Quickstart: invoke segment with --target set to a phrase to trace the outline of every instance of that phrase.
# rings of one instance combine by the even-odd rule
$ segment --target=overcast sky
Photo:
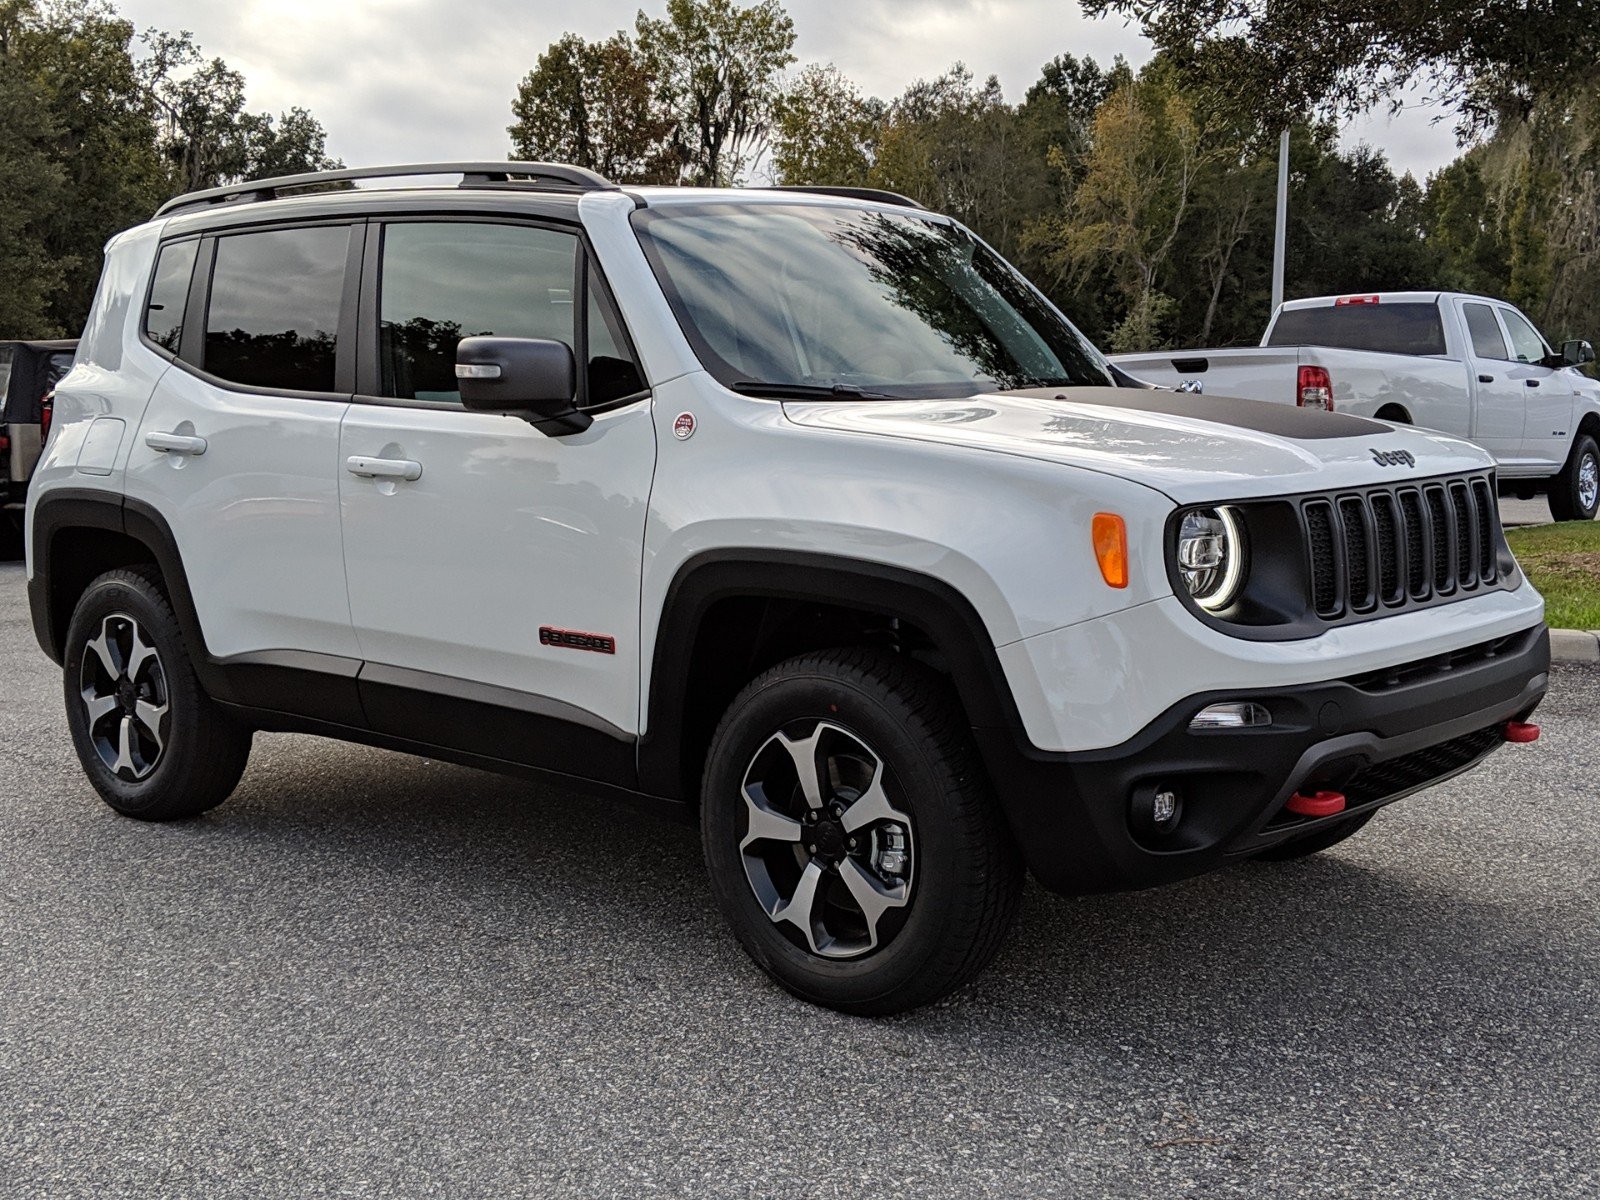
[[[568,30],[594,40],[631,25],[639,0],[187,0],[117,0],[117,7],[137,26],[192,31],[208,55],[220,56],[246,76],[250,107],[275,113],[298,104],[310,109],[328,131],[330,152],[350,165],[506,157],[510,102],[517,83],[548,44]],[[1046,60],[1063,51],[1108,61],[1120,52],[1137,66],[1151,56],[1150,44],[1119,20],[1087,21],[1074,0],[785,0],[797,28],[800,60],[833,62],[867,92],[892,99],[914,78],[936,76],[960,59],[979,77],[997,74],[1009,99],[1020,100]],[[1416,108],[1393,120],[1380,114],[1360,121],[1344,134],[1348,145],[1364,140],[1385,150],[1396,168],[1424,176],[1457,154],[1449,122],[1431,123],[1433,111]],[[653,15],[665,10],[664,0],[644,0]]]

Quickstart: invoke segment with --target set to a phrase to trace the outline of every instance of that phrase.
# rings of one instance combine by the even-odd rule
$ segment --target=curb
[[[1550,629],[1551,660],[1555,662],[1600,664],[1600,632],[1564,629]]]

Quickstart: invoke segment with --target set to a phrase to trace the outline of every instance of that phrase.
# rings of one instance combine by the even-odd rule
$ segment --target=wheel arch
[[[948,583],[917,571],[864,560],[812,552],[740,549],[706,552],[682,564],[666,594],[655,639],[639,755],[640,786],[646,792],[695,803],[702,761],[718,720],[740,688],[778,661],[807,651],[882,640],[925,658],[951,681],[972,727],[1020,729],[1022,723],[988,630],[974,604]]]
[[[30,609],[37,640],[46,654],[59,664],[64,658],[66,632],[79,599],[90,582],[105,572],[121,567],[144,565],[155,567],[187,643],[199,649],[191,658],[208,691],[226,690],[220,673],[212,668],[177,542],[165,520],[151,506],[124,497],[86,489],[58,489],[46,493],[37,500],[32,516],[33,572],[29,582]]]

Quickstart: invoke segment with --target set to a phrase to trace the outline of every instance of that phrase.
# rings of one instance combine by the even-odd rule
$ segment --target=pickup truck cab
[[[1410,292],[1301,299],[1280,306],[1258,347],[1170,351],[1115,356],[1112,361],[1133,376],[1167,387],[1352,413],[1437,430],[1473,441],[1494,455],[1501,487],[1519,495],[1546,493],[1557,520],[1594,519],[1600,505],[1600,384],[1578,370],[1595,357],[1588,342],[1570,341],[1556,353],[1522,311],[1503,301],[1460,293]]]
[[[1252,858],[1299,859],[1355,834],[1382,808],[1532,736],[1549,664],[1542,604],[1501,537],[1488,454],[1459,439],[1348,415],[1124,386],[1099,352],[1014,269],[957,222],[885,193],[620,187],[577,167],[501,162],[325,172],[183,196],[113,241],[76,365],[57,388],[55,425],[30,491],[28,588],[36,635],[61,670],[66,723],[89,782],[116,811],[143,820],[194,818],[222,803],[242,777],[256,730],[318,734],[563,783],[527,823],[532,833],[574,785],[699,821],[713,900],[755,961],[798,996],[856,1013],[889,1013],[933,1000],[971,979],[994,954],[1016,910],[1025,866],[1048,889],[1079,893],[1150,886]],[[597,895],[676,904],[682,890],[642,869],[619,881],[614,846],[593,846]],[[327,190],[328,183],[453,172],[461,185]]]

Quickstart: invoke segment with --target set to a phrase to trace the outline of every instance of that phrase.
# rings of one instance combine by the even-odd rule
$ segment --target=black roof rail
[[[924,205],[907,196],[887,190],[863,187],[833,186],[772,185],[759,190],[810,193],[878,202],[927,211]]]
[[[538,187],[569,192],[612,191],[621,189],[601,175],[584,168],[558,164],[507,161],[503,162],[465,162],[410,164],[338,169],[248,181],[187,193],[164,202],[153,215],[157,218],[184,211],[234,203],[249,203],[277,199],[282,191],[363,180],[457,174],[463,176],[461,187]]]

